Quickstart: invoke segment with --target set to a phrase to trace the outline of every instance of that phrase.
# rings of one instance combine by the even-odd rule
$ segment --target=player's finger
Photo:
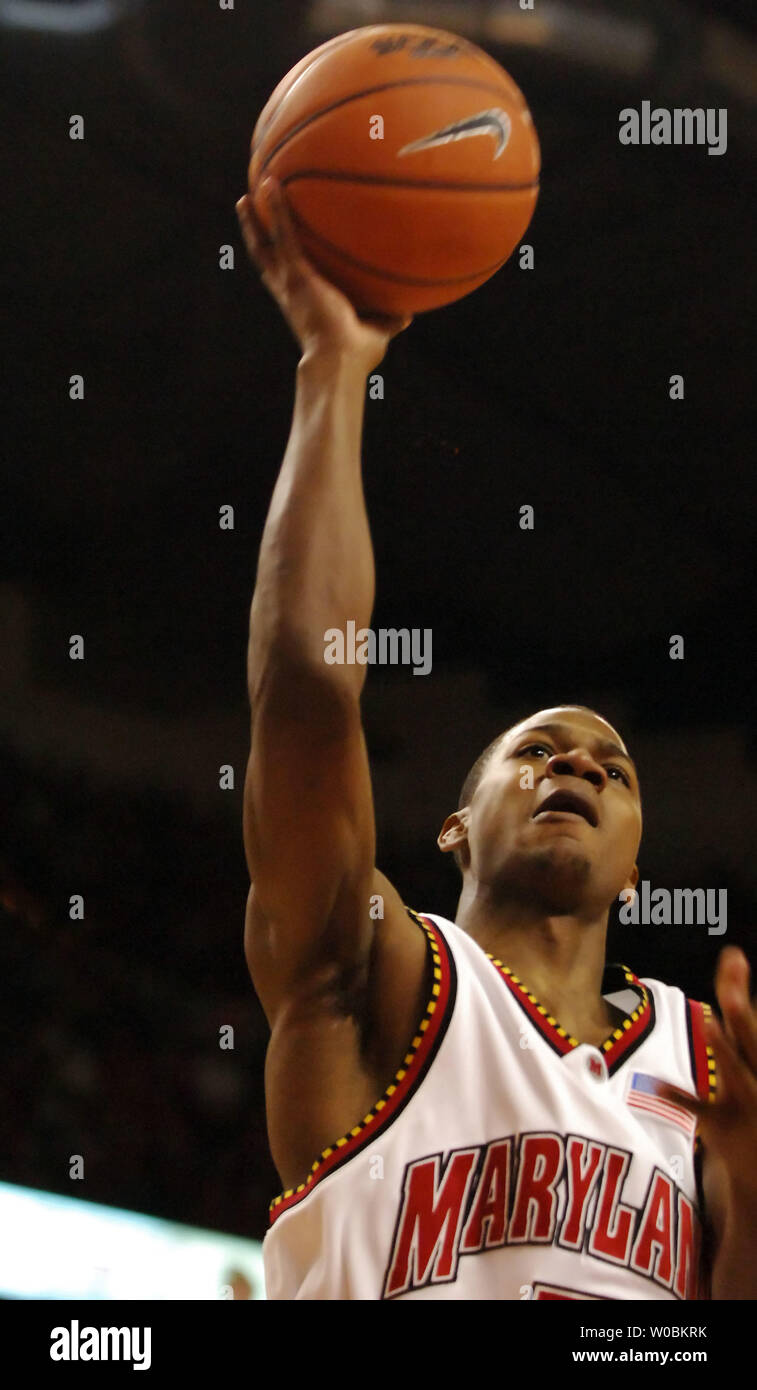
[[[260,272],[263,284],[272,291],[276,266],[276,257],[275,252],[252,208],[252,200],[246,194],[236,205],[240,226],[247,251]]]
[[[248,199],[245,194],[236,204],[236,209],[240,227],[247,250],[252,258],[257,262],[259,255],[260,240],[252,218]]]
[[[394,338],[407,329],[413,323],[413,315],[402,319],[395,320],[395,324],[389,328],[389,332],[390,338]]]
[[[303,253],[286,198],[280,184],[269,175],[262,181],[262,188],[271,212],[273,238],[277,249],[290,262],[297,262],[302,259]]]
[[[749,992],[750,969],[745,954],[738,947],[727,947],[721,952],[716,973],[715,986],[726,1035],[755,1075],[757,1077],[757,1016],[751,1002]]]
[[[680,1090],[669,1083],[662,1083],[659,1087],[659,1096],[681,1106],[698,1118],[707,1113],[711,1108],[711,1103],[700,1099]]]

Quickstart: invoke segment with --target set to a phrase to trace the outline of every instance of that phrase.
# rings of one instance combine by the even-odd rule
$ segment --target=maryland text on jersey
[[[623,1185],[633,1155],[628,1152],[581,1136],[542,1132],[496,1139],[485,1146],[469,1146],[446,1157],[436,1153],[406,1165],[403,1192],[382,1295],[390,1299],[420,1286],[455,1281],[462,1256],[474,1256],[506,1245],[557,1246],[579,1252],[650,1278],[683,1300],[699,1298],[698,1276],[701,1229],[695,1207],[665,1172],[655,1168],[641,1212],[623,1200]]]

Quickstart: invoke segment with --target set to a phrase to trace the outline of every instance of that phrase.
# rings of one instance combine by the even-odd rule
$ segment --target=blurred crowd
[[[24,767],[8,749],[0,750],[3,787],[0,833],[0,946],[6,1040],[0,1084],[3,1135],[0,1179],[261,1240],[266,1231],[268,1204],[281,1188],[267,1149],[262,1070],[269,1029],[243,962],[243,921],[248,882],[241,841],[241,820],[202,822],[181,798],[108,790],[50,769]],[[76,893],[84,898],[84,920],[69,919],[69,898]],[[83,1159],[83,1181],[69,1176],[75,1155]],[[234,1048],[220,1047],[221,1032],[232,1025]]]

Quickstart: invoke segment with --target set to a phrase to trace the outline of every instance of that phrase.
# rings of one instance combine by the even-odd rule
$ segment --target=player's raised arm
[[[268,241],[247,197],[236,205],[247,247],[301,346],[291,432],[262,537],[249,629],[248,682],[251,711],[251,748],[245,788],[244,839],[251,884],[244,944],[253,980],[270,1021],[298,983],[324,968],[351,977],[367,963],[372,941],[368,904],[374,872],[374,823],[369,771],[358,705],[366,672],[361,665],[328,665],[324,659],[326,632],[354,620],[358,628],[369,625],[374,599],[374,564],[361,478],[361,442],[367,374],[383,359],[389,340],[411,320],[360,319],[345,296],[315,271],[301,252],[285,201],[275,183],[270,191],[273,237]]]

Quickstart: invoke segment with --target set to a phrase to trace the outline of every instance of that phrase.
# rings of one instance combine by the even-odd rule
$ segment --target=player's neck
[[[458,925],[484,949],[512,971],[564,1027],[582,1041],[595,1041],[608,1035],[617,1018],[617,1013],[602,999],[601,984],[605,962],[607,910],[593,921],[574,915],[558,916],[515,905],[494,909],[480,893],[468,899],[461,897],[456,920]]]

